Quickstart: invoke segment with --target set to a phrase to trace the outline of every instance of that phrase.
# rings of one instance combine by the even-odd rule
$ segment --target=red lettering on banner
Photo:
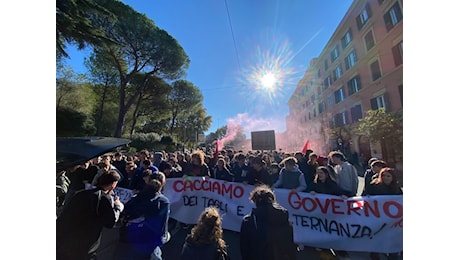
[[[378,201],[376,200],[372,200],[373,204],[374,204],[374,208],[371,207],[371,203],[368,201],[364,201],[364,203],[363,207],[365,216],[369,217],[369,212],[371,211],[374,217],[376,217],[380,218],[380,212],[378,206]]]
[[[223,196],[223,195],[228,194],[231,200],[234,196],[236,198],[241,198],[244,194],[244,189],[240,186],[230,182],[222,183],[218,181],[213,181],[209,179],[200,180],[202,179],[197,179],[192,181],[190,180],[176,180],[173,184],[173,189],[175,192],[192,191],[199,190],[215,192],[216,193]]]
[[[360,201],[350,200],[348,200],[347,203],[347,214],[350,215],[351,215],[351,212],[353,212],[357,215],[359,216],[362,215],[358,212],[361,210],[361,205],[362,205]],[[359,207],[353,206],[357,204],[359,205]]]
[[[237,198],[241,198],[244,194],[244,189],[240,186],[236,186],[234,189],[232,194]],[[236,192],[239,191],[239,193]]]
[[[173,190],[176,192],[182,192],[184,190],[184,186],[182,181],[175,181],[173,184]],[[178,187],[179,185],[180,187],[180,188]]]
[[[225,194],[231,194],[232,196],[232,185],[227,185],[229,186],[225,185],[222,185],[222,193]],[[230,198],[232,197],[231,195]]]
[[[298,210],[299,209],[300,209],[302,205],[301,205],[300,201],[299,203],[300,198],[299,194],[295,192],[290,192],[288,196],[288,202],[291,207]],[[295,201],[292,200],[292,196],[296,196],[297,197]]]
[[[341,203],[343,206],[343,204],[344,200],[342,199],[337,199],[333,198],[332,200],[331,198],[332,204],[332,213],[337,214],[342,214],[343,216],[344,212],[345,211],[338,211],[339,208],[340,210],[340,205]],[[337,204],[335,203],[340,203],[340,204]]]
[[[403,215],[403,210],[402,205],[395,201],[386,201],[383,206],[383,210],[386,215],[391,218],[401,218]],[[390,207],[392,206],[396,207],[398,213],[394,214],[390,211]]]
[[[326,214],[330,203],[330,200],[328,199],[325,200],[325,204],[323,208],[323,206],[318,198],[315,198],[318,203],[322,213],[325,214]]]
[[[212,186],[212,190],[213,192],[217,192],[218,194],[222,194],[221,191],[220,187],[221,187],[219,182],[213,182]],[[230,194],[231,196],[231,193]]]
[[[202,189],[202,190],[207,191],[209,191],[211,188],[211,184],[206,178],[202,183],[201,185]],[[205,188],[205,184],[208,184],[207,188],[206,186]]]
[[[306,212],[310,212],[314,211],[317,207],[317,204],[316,204],[314,199],[307,197],[302,199],[302,205],[304,209]],[[307,201],[307,200],[311,202],[312,206],[311,209],[307,209],[307,206],[305,202]]]

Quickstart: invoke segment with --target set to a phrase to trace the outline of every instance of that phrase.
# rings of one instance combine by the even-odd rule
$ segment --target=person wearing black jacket
[[[240,245],[241,255],[243,260],[287,260],[296,259],[297,247],[293,240],[293,227],[289,218],[289,214],[287,210],[276,202],[274,193],[267,185],[259,185],[250,193],[250,200],[256,205],[256,209],[252,209],[251,213],[245,216],[241,224],[240,237]]]
[[[348,194],[349,195],[347,191],[342,190],[334,179],[332,179],[330,170],[327,167],[323,166],[319,166],[317,169],[315,179],[310,190],[310,193],[313,194],[319,193],[322,194],[327,194],[339,196],[344,196],[344,198],[346,198]]]
[[[62,212],[56,220],[56,260],[67,260],[96,259],[96,252],[99,246],[103,227],[109,228],[113,228],[118,220],[120,214],[123,210],[124,206],[118,198],[113,198],[112,194],[121,176],[115,170],[111,170],[99,177],[97,188],[89,190],[83,190],[76,193],[64,207]]]

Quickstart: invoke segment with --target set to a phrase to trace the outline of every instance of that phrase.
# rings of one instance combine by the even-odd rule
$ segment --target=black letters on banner
[[[242,212],[244,208],[244,206],[240,205],[238,206],[237,207],[237,216],[243,216],[243,218],[246,214]]]
[[[185,196],[184,194],[183,198],[184,202],[184,206],[196,206],[198,203],[198,197],[196,196]]]
[[[374,233],[370,227],[365,225],[344,223],[337,222],[336,220],[331,220],[315,217],[293,214],[295,220],[293,225],[304,227],[310,227],[310,229],[315,231],[324,232],[342,237],[354,238],[358,238],[367,237],[370,239],[375,235],[381,231],[386,225],[385,223]]]

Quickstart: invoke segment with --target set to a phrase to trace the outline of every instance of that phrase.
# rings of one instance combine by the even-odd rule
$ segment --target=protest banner
[[[300,192],[296,192],[286,189],[274,189],[277,202],[288,210],[294,229],[294,241],[299,244],[322,248],[332,248],[338,250],[390,253],[402,251],[403,247],[402,225],[403,221],[403,202],[402,195],[393,195],[362,197],[356,197],[345,199],[338,196]],[[206,207],[213,206],[219,209],[222,219],[222,225],[224,229],[239,232],[242,219],[245,215],[250,213],[255,206],[248,198],[255,186],[202,177],[168,178],[162,193],[171,201],[171,217],[183,223],[190,224],[196,224],[200,214]]]
[[[402,196],[387,196],[355,197],[346,199],[336,196],[321,194],[312,195],[304,192],[295,192],[285,189],[274,189],[277,202],[288,210],[294,227],[294,241],[298,244],[303,244],[323,248],[332,248],[339,250],[378,252],[386,253],[402,251]],[[164,192],[171,202],[171,217],[181,222],[189,224],[195,224],[200,214],[206,207],[215,206],[220,210],[223,220],[222,227],[239,233],[242,218],[256,206],[249,201],[249,195],[255,186],[200,177],[191,177],[179,179],[168,179]]]

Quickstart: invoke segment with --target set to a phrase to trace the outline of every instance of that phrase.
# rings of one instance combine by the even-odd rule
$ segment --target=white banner
[[[321,194],[312,195],[308,193],[300,192],[296,193],[286,189],[274,189],[277,202],[289,211],[294,230],[294,241],[299,244],[322,248],[332,248],[338,250],[374,252],[389,253],[403,251],[403,243],[402,222],[403,216],[403,195],[362,197],[355,197],[346,199],[336,196]],[[169,178],[162,192],[169,198],[171,205],[171,217],[181,222],[189,224],[196,224],[199,216],[206,207],[213,206],[219,208],[223,221],[223,228],[234,231],[239,232],[242,218],[256,206],[249,200],[249,195],[255,186],[200,177],[191,177],[187,178]]]

